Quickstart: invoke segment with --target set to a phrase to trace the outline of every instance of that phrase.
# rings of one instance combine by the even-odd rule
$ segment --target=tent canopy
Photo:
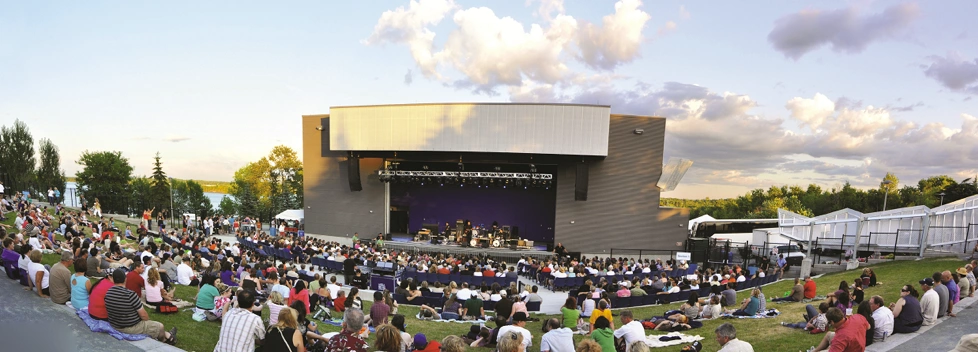
[[[299,221],[304,219],[304,209],[289,209],[291,210],[286,210],[279,214],[275,216],[275,218],[282,219],[291,220],[295,220]]]

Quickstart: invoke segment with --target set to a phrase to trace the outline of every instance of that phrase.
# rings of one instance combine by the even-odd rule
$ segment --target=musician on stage
[[[563,258],[566,254],[566,250],[562,243],[558,243],[555,247],[554,249],[554,253],[559,257]]]

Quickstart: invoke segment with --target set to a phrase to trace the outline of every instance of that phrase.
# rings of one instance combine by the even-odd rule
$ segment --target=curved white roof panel
[[[452,104],[421,104],[331,107],[329,121],[330,149],[356,151],[430,151],[453,152],[523,153],[592,156],[607,156],[610,119],[610,106],[561,104],[489,103],[456,103]]]

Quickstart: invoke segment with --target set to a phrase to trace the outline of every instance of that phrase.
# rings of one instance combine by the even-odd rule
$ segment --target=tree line
[[[26,123],[18,119],[10,126],[0,126],[0,179],[7,195],[22,191],[28,191],[35,196],[45,199],[49,188],[57,188],[62,194],[65,190],[66,179],[64,172],[61,168],[61,161],[58,147],[48,138],[39,138],[36,151],[33,137]]]
[[[662,198],[659,205],[690,209],[690,218],[708,215],[720,219],[755,218],[777,218],[777,209],[785,209],[804,216],[818,216],[846,208],[865,213],[882,211],[885,203],[886,209],[892,209],[920,205],[924,205],[932,208],[978,194],[978,178],[967,178],[959,182],[946,175],[932,176],[920,180],[915,184],[900,185],[900,181],[895,175],[888,173],[879,187],[866,190],[855,188],[849,182],[827,190],[813,183],[804,188],[800,186],[772,186],[767,189],[755,189],[737,198],[715,199],[692,199]]]

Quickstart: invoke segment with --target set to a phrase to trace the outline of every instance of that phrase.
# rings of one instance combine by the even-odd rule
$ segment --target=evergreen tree
[[[151,182],[151,188],[148,197],[150,207],[145,209],[149,209],[153,208],[166,214],[166,210],[170,208],[171,191],[169,179],[162,168],[161,158],[158,151],[154,158],[154,164],[153,171],[150,182]]]

